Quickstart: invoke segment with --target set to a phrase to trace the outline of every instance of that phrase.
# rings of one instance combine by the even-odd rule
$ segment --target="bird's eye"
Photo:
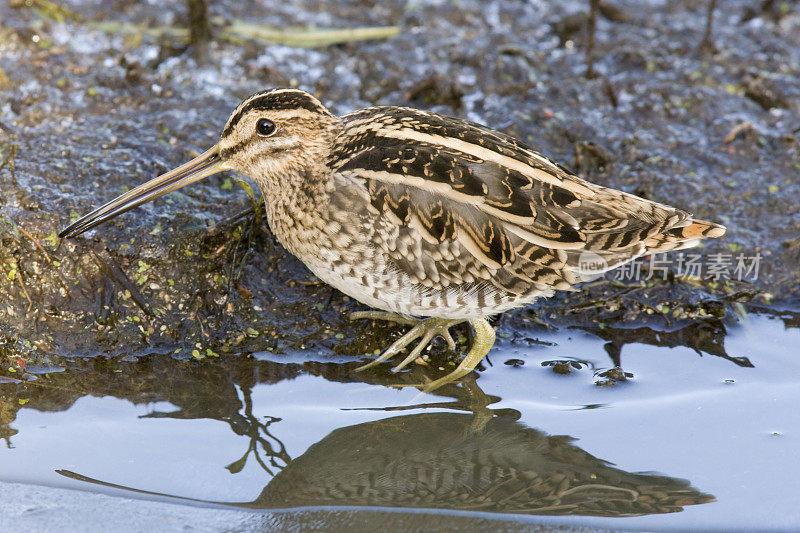
[[[268,136],[273,134],[276,129],[276,125],[270,119],[262,118],[257,121],[256,125],[256,129],[258,134],[264,136]]]

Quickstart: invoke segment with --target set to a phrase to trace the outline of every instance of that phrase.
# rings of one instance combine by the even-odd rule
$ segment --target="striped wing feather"
[[[489,283],[504,292],[520,296],[565,288],[591,277],[578,268],[582,252],[591,252],[605,261],[609,270],[650,250],[675,249],[699,237],[689,214],[674,208],[586,182],[512,138],[470,122],[406,108],[370,108],[344,117],[345,127],[331,162],[334,170],[363,184],[368,192],[372,206],[399,228],[394,239],[383,243],[396,266],[424,286],[440,286]],[[719,226],[711,224],[706,231],[717,234]]]

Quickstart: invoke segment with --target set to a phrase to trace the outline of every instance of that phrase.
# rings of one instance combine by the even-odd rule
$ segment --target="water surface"
[[[402,379],[382,369],[367,377],[354,373],[355,358],[296,354],[283,356],[262,352],[249,357],[180,361],[159,354],[134,360],[104,359],[64,360],[64,371],[39,374],[34,382],[0,383],[6,413],[17,412],[2,430],[8,445],[0,450],[0,479],[126,495],[208,505],[214,502],[256,509],[323,506],[420,508],[468,511],[476,520],[488,513],[524,522],[540,520],[607,527],[785,529],[800,525],[795,505],[800,471],[792,462],[800,421],[795,409],[800,397],[800,331],[779,319],[752,314],[725,338],[726,353],[749,360],[751,367],[684,347],[626,344],[621,351],[622,369],[634,376],[610,386],[597,385],[598,375],[613,366],[600,338],[578,330],[542,331],[533,347],[505,341],[491,353],[492,367],[433,394],[384,386]],[[542,361],[582,361],[569,375],[559,375]],[[521,366],[501,364],[513,358],[523,361]]]

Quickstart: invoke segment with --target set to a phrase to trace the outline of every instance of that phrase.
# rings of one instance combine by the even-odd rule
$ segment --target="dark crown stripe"
[[[233,115],[223,131],[222,136],[228,135],[235,127],[244,115],[253,110],[262,111],[276,111],[281,110],[304,109],[314,113],[328,115],[330,114],[325,107],[320,104],[317,100],[310,95],[301,91],[289,90],[270,90],[265,92],[257,93],[249,98]]]

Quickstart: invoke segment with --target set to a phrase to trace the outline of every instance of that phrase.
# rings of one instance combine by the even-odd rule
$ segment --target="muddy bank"
[[[398,26],[402,33],[392,38],[305,49],[217,39],[210,44],[207,63],[198,65],[186,45],[172,38],[98,29],[97,22],[180,26],[188,16],[180,5],[165,11],[150,4],[69,2],[61,11],[46,3],[0,5],[0,336],[1,376],[24,377],[27,365],[53,361],[51,356],[172,354],[176,358],[198,359],[268,350],[278,353],[307,349],[319,354],[364,355],[382,347],[397,330],[346,321],[343,314],[360,306],[314,280],[307,270],[277,244],[233,175],[218,176],[128,214],[75,241],[60,241],[55,234],[70,221],[128,188],[182,162],[214,142],[231,109],[245,95],[268,86],[296,86],[314,92],[338,114],[372,104],[414,105],[476,120],[517,136],[594,181],[691,210],[698,216],[727,224],[729,234],[697,251],[704,262],[717,253],[762,257],[757,278],[745,275],[745,281],[683,278],[674,264],[648,281],[610,280],[500,318],[500,337],[523,342],[545,325],[579,325],[607,335],[641,328],[640,339],[666,329],[676,343],[718,351],[726,330],[748,311],[782,312],[789,324],[800,301],[800,150],[796,138],[800,124],[800,10],[795,6],[761,12],[746,1],[732,3],[715,15],[712,47],[700,52],[705,12],[694,2],[648,3],[614,2],[623,11],[605,14],[597,24],[596,78],[586,79],[584,2],[408,2],[333,1],[323,6],[298,0],[269,6],[211,2],[217,36],[232,19],[271,25],[323,27]]]

